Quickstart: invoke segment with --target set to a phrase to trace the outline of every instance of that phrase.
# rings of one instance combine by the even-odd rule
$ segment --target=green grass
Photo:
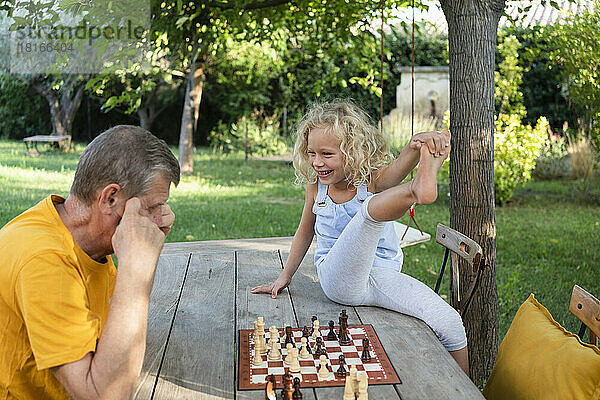
[[[580,323],[567,311],[572,286],[576,283],[600,297],[600,208],[579,190],[580,182],[569,180],[556,181],[530,182],[516,193],[514,202],[496,209],[497,235],[497,276],[499,300],[500,337],[504,336],[517,309],[530,293],[535,293],[537,299],[548,308],[556,320],[569,330],[577,332]],[[303,188],[293,185],[294,171],[286,162],[252,160],[245,162],[241,156],[218,157],[203,149],[195,154],[195,175],[183,177],[179,187],[172,189],[170,203],[176,215],[176,221],[167,241],[182,241],[279,236],[290,236],[294,234],[301,214],[304,196]],[[36,158],[24,156],[24,146],[21,142],[0,141],[0,179],[1,193],[0,226],[50,193],[67,195],[82,146],[77,146],[74,153],[47,152]],[[433,287],[443,252],[442,248],[433,241],[426,244],[406,248],[404,271]],[[449,224],[448,174],[445,167],[441,173],[439,197],[434,204],[417,208],[418,223],[424,231],[434,234],[437,222]],[[442,292],[447,296],[447,281]]]

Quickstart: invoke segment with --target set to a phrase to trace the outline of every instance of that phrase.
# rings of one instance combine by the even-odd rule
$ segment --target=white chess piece
[[[322,378],[328,378],[329,374],[329,370],[327,368],[327,358],[325,355],[321,355],[320,358],[320,367],[318,373],[319,377]]]
[[[313,323],[313,327],[314,331],[313,332],[312,337],[316,339],[316,338],[321,336],[319,328],[319,321],[317,320],[316,319]]]
[[[307,345],[307,339],[304,337],[302,337],[301,340],[301,350],[299,355],[301,359],[306,359],[310,358],[310,353],[308,352]]]
[[[367,393],[368,385],[368,377],[366,373],[365,373],[358,375],[358,395],[357,400],[368,400],[368,391]]]
[[[281,358],[281,353],[278,347],[278,341],[274,338],[270,338],[269,341],[269,345],[271,349],[269,353],[268,358],[270,360],[280,360]]]
[[[253,360],[252,362],[254,366],[261,366],[263,363],[263,359],[260,353],[260,351],[255,348]]]
[[[301,371],[300,365],[298,357],[298,349],[295,347],[293,347],[292,350],[289,371],[293,373],[297,373]]]
[[[294,346],[290,343],[289,342],[286,346],[287,354],[285,358],[284,359],[284,363],[288,365],[290,365],[291,361],[291,355],[293,347]]]
[[[258,336],[261,337],[260,345],[259,349],[260,349],[261,354],[263,354],[267,353],[267,347],[265,337],[265,332],[264,328],[265,324],[263,320],[263,317],[258,317],[257,327],[258,329]]]

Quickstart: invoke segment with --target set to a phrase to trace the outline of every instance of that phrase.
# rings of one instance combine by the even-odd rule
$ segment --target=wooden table
[[[337,319],[341,309],[348,309],[349,324],[372,324],[403,383],[395,385],[371,385],[368,391],[370,400],[383,399],[483,399],[480,392],[460,369],[427,325],[415,318],[379,308],[342,306],[327,299],[320,287],[313,261],[314,246],[309,251],[289,287],[274,299],[267,295],[250,294],[251,287],[276,279],[287,257],[291,238],[268,238],[264,239],[230,240],[166,244],[159,261],[150,303],[146,352],[143,369],[135,395],[137,399],[264,399],[263,391],[237,391],[236,373],[237,329],[251,329],[254,320],[262,315],[268,325],[289,323],[293,326],[309,325],[311,316],[316,314],[322,320]],[[305,399],[343,399],[343,386],[302,390]]]

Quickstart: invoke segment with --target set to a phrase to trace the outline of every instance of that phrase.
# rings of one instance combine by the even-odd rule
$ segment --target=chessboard
[[[278,329],[282,358],[278,360],[270,360],[266,353],[261,355],[263,361],[262,365],[254,366],[253,359],[255,354],[254,347],[254,329],[239,330],[238,351],[238,390],[264,389],[267,375],[274,375],[280,388],[283,383],[283,375],[287,373],[299,378],[301,387],[345,386],[346,376],[339,377],[336,372],[339,366],[339,356],[344,355],[347,369],[353,365],[357,368],[359,374],[363,371],[368,375],[368,384],[397,384],[402,383],[378,338],[372,325],[347,325],[347,331],[351,343],[347,345],[340,345],[339,340],[327,340],[330,327],[318,327],[322,337],[322,342],[326,352],[328,374],[327,378],[320,377],[318,373],[320,362],[319,357],[312,351],[308,359],[299,359],[300,367],[300,372],[296,373],[290,371],[289,365],[285,364],[283,360],[287,355],[287,349],[284,345],[285,329]],[[301,349],[302,328],[291,328],[296,348]],[[363,341],[366,337],[368,341],[369,352],[371,357],[370,361],[361,361],[361,355],[363,351]],[[308,340],[308,344],[311,349],[315,349],[316,342],[312,335]],[[270,339],[270,331],[265,331],[265,339]]]

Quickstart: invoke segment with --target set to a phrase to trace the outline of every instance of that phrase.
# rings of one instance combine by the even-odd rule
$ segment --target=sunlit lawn
[[[578,190],[579,182],[570,180],[548,182],[531,182],[517,192],[514,203],[496,209],[497,233],[497,270],[500,313],[500,338],[504,335],[518,307],[531,293],[550,310],[556,320],[572,331],[577,331],[580,323],[567,311],[572,285],[576,283],[600,297],[600,207],[590,203]],[[294,176],[292,168],[284,162],[251,160],[246,163],[241,156],[218,157],[200,149],[195,156],[195,175],[183,177],[180,186],[173,189],[170,203],[178,219],[167,241],[182,241],[281,236],[294,235],[303,205],[303,188],[293,184]],[[47,152],[36,158],[24,157],[24,144],[17,142],[0,141],[1,225],[51,193],[67,195],[82,145],[70,154]],[[441,247],[433,242],[405,249],[405,265],[403,270],[433,287],[443,252]],[[447,174],[442,174],[439,199],[434,204],[417,208],[418,225],[433,235],[437,222],[449,224]],[[447,294],[447,281],[444,287]]]

